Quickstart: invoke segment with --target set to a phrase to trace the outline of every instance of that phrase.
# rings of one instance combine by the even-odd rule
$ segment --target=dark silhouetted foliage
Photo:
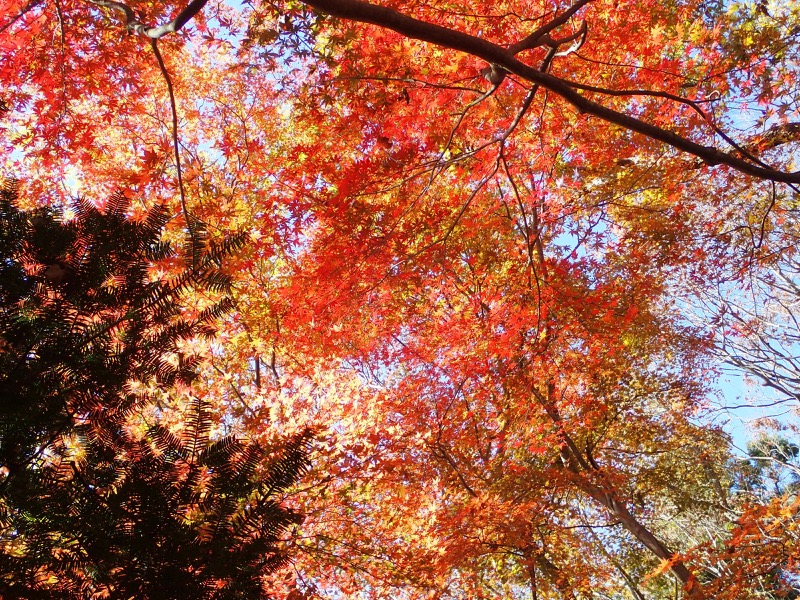
[[[310,433],[302,432],[267,448],[230,437],[212,437],[212,416],[203,400],[194,398],[177,433],[155,423],[144,433],[130,425],[132,416],[153,402],[138,382],[157,381],[161,389],[193,380],[196,358],[174,361],[181,339],[213,334],[212,323],[232,307],[225,298],[190,320],[182,315],[181,300],[192,289],[226,293],[231,283],[219,267],[224,258],[242,246],[245,237],[236,235],[219,244],[207,243],[202,228],[196,227],[193,244],[177,251],[160,239],[168,216],[163,208],[154,208],[138,223],[127,218],[128,202],[122,193],[111,198],[103,213],[85,200],[74,205],[75,218],[66,220],[58,210],[44,209],[29,214],[15,208],[16,187],[12,182],[0,192],[0,592],[2,598],[267,598],[263,577],[288,560],[280,548],[280,537],[301,517],[279,503],[278,494],[289,488],[306,469]],[[191,257],[192,267],[173,279],[153,280],[149,267],[162,260],[179,260],[181,255]]]

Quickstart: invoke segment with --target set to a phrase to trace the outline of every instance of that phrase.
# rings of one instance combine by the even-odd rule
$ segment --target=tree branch
[[[101,7],[110,8],[124,15],[127,29],[140,35],[156,40],[167,34],[176,32],[198,14],[206,4],[208,0],[192,0],[173,20],[166,24],[154,27],[145,24],[138,20],[134,12],[127,4],[113,0],[87,0],[91,3]]]
[[[21,9],[19,13],[12,17],[9,22],[4,25],[0,28],[0,34],[5,32],[11,26],[28,12],[43,2],[43,0],[31,0],[26,6]]]
[[[198,269],[195,263],[196,251],[199,245],[195,229],[196,219],[188,210],[183,182],[181,162],[180,160],[178,126],[177,110],[172,81],[161,54],[159,50],[156,38],[151,38],[150,42],[158,63],[161,72],[167,86],[171,110],[172,122],[172,129],[171,134],[175,159],[178,184],[181,207],[192,244],[192,271],[194,272]]]
[[[775,125],[762,134],[754,138],[745,148],[751,152],[762,152],[790,142],[800,141],[800,123],[796,122]]]
[[[601,470],[588,463],[564,427],[561,417],[555,405],[554,397],[555,385],[550,381],[546,395],[535,388],[531,388],[532,393],[558,430],[562,443],[559,450],[565,469],[572,475],[571,479],[573,484],[591,498],[603,506],[619,520],[620,524],[651,552],[660,559],[670,563],[670,569],[684,585],[693,580],[693,576],[685,564],[630,512],[624,500],[620,497],[613,485],[606,479]]]
[[[437,442],[433,451],[434,455],[438,455],[445,460],[455,473],[461,484],[471,497],[475,498],[479,496],[468,483],[461,472],[457,464],[447,451],[443,444],[441,442]]]
[[[564,24],[584,6],[592,0],[578,0],[575,4],[559,16],[537,29],[525,38],[507,48],[514,55],[526,49],[531,49],[541,44],[543,38],[558,27]],[[585,26],[585,21],[581,29],[584,30]]]
[[[389,29],[408,37],[466,53],[484,60],[558,95],[582,112],[664,143],[701,159],[710,165],[725,165],[746,174],[762,179],[785,183],[800,183],[800,172],[784,172],[768,167],[753,164],[749,161],[687,139],[673,132],[604,106],[583,96],[564,80],[529,65],[517,59],[512,51],[499,45],[474,36],[410,17],[392,9],[357,0],[304,0],[305,4],[336,17],[375,25]]]

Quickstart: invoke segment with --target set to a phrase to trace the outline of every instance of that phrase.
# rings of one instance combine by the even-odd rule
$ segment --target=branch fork
[[[159,39],[165,35],[179,31],[187,23],[198,14],[206,4],[208,0],[192,0],[171,22],[158,26],[150,26],[143,23],[137,18],[134,12],[127,4],[113,0],[87,0],[92,4],[117,11],[124,16],[126,28],[131,32],[155,40]]]

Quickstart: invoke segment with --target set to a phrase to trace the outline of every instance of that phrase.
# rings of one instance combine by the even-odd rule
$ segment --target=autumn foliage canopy
[[[126,216],[139,223],[157,206],[167,206],[164,241],[222,240],[245,231],[248,242],[218,265],[232,281],[233,309],[219,319],[216,338],[187,338],[175,352],[195,356],[198,375],[189,385],[164,393],[158,413],[160,427],[178,429],[191,397],[208,404],[216,436],[235,434],[255,443],[315,430],[312,469],[284,502],[305,519],[285,535],[294,562],[265,583],[277,598],[796,598],[799,502],[793,485],[761,486],[769,452],[745,473],[713,415],[720,355],[763,341],[763,321],[740,308],[766,288],[782,308],[798,300],[800,6],[784,0],[729,2],[694,0],[459,1],[251,0],[240,2],[112,0],[0,0],[0,82],[3,177],[17,179],[20,208],[67,207],[76,195],[98,204],[122,192],[130,201]],[[194,267],[189,257],[151,265],[154,280]],[[185,299],[187,314],[202,312],[213,299],[199,292]],[[755,378],[767,384],[776,371],[762,370]]]

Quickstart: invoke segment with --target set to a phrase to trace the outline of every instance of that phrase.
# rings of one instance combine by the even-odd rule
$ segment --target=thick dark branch
[[[152,39],[158,39],[169,33],[175,32],[179,30],[194,17],[198,14],[201,9],[205,6],[208,0],[192,0],[187,7],[182,10],[175,19],[163,25],[155,27],[146,25],[137,19],[135,13],[127,4],[113,0],[88,0],[93,4],[115,10],[124,15],[126,26],[129,30]]]
[[[572,599],[576,597],[573,587],[561,569],[557,566],[544,555],[543,551],[530,547],[523,551],[527,562],[529,563],[529,574],[532,586],[535,586],[536,578],[534,568],[538,568],[548,581],[554,585],[565,598]]]
[[[583,96],[564,80],[524,63],[516,58],[513,52],[501,46],[471,35],[415,19],[388,8],[357,0],[305,0],[305,3],[321,11],[337,17],[375,25],[395,31],[405,36],[466,53],[482,59],[558,95],[582,112],[662,142],[701,159],[711,165],[725,165],[739,171],[762,179],[785,183],[800,183],[800,172],[785,172],[755,164],[717,149],[691,141],[673,132],[606,107]]]
[[[646,96],[664,98],[688,106],[698,114],[722,139],[743,156],[756,165],[769,169],[769,165],[759,159],[750,149],[753,145],[751,144],[745,147],[738,143],[714,123],[713,119],[700,107],[700,103],[668,92],[631,89],[616,90],[584,84],[568,80],[563,80],[575,89],[594,92],[605,95],[623,97]],[[790,138],[778,143],[786,143],[792,139]],[[769,135],[775,128],[764,134]]]

